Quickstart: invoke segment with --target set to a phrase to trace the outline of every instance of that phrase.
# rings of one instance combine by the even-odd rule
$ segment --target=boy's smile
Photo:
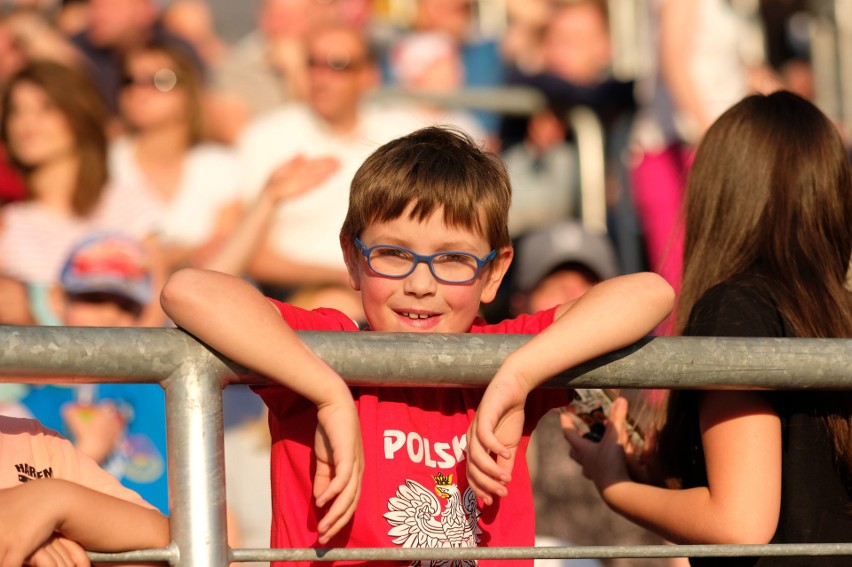
[[[367,320],[372,330],[384,332],[430,332],[455,333],[468,331],[479,310],[480,304],[492,301],[512,257],[512,248],[499,250],[495,259],[482,268],[475,280],[462,284],[446,284],[436,280],[426,262],[418,263],[410,274],[399,279],[382,276],[371,270],[364,255],[350,242],[342,242],[353,288],[360,291]],[[467,252],[479,258],[487,256],[492,247],[484,237],[464,228],[445,226],[442,210],[435,211],[422,222],[409,217],[410,206],[399,218],[385,222],[370,224],[359,237],[366,247],[381,245],[403,246],[419,254],[428,255],[446,251]]]

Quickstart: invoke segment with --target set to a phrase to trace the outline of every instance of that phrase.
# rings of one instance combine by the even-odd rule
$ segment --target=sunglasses
[[[121,84],[123,88],[134,86],[149,88],[154,88],[159,91],[165,93],[172,91],[179,83],[177,75],[173,70],[167,68],[163,68],[150,75],[145,76],[141,75],[134,76],[126,73],[121,79]]]
[[[366,58],[352,59],[345,55],[339,56],[331,56],[323,58],[313,57],[309,57],[307,61],[308,67],[312,69],[326,69],[339,72],[352,71],[356,71],[361,69],[370,63]]]

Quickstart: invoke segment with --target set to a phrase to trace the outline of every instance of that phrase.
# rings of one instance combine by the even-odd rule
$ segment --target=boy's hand
[[[594,482],[599,492],[603,495],[606,488],[619,482],[630,480],[628,468],[628,456],[625,451],[628,441],[626,426],[627,402],[624,398],[618,398],[613,402],[603,438],[598,442],[584,438],[574,425],[574,415],[569,412],[562,413],[560,417],[564,436],[571,447],[570,456],[582,466],[584,476]]]
[[[508,492],[505,486],[510,481],[518,446],[522,435],[525,416],[524,409],[528,392],[516,378],[503,371],[498,371],[486,390],[468,431],[468,452],[467,473],[469,486],[485,505],[493,504],[493,496],[504,497]]]
[[[318,406],[318,425],[315,438],[315,449],[317,464],[313,491],[317,507],[322,508],[331,502],[330,507],[318,523],[319,543],[325,544],[350,521],[359,499],[364,465],[364,461],[359,419],[349,390],[345,389],[347,397]]]

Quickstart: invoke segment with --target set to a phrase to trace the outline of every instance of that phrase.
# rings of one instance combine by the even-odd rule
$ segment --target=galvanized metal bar
[[[808,339],[661,337],[649,338],[569,370],[550,381],[548,387],[701,388],[738,389],[852,389],[852,339]],[[175,329],[115,329],[0,326],[0,382],[127,381],[156,382],[167,378],[189,358],[211,366],[209,371],[232,383],[265,383],[263,379],[216,355],[185,332]],[[532,338],[527,335],[504,335],[300,332],[304,342],[352,384],[390,386],[485,386],[508,354]]]
[[[161,382],[167,393],[169,479],[172,501],[172,544],[167,549],[134,551],[123,554],[89,554],[96,561],[168,560],[173,566],[225,565],[230,561],[264,560],[423,559],[426,551],[393,549],[277,550],[228,549],[225,511],[222,405],[222,386],[230,382],[263,383],[263,379],[216,355],[186,333],[175,329],[112,329],[0,326],[0,382],[114,382]],[[742,339],[682,338],[650,338],[571,370],[550,381],[549,386],[703,388],[849,389],[852,385],[852,339]],[[302,333],[300,337],[350,383],[379,385],[484,386],[507,355],[532,337],[523,335],[443,335],[363,333]],[[485,548],[458,550],[428,550],[428,559],[486,558],[639,557],[777,555],[852,555],[852,544],[732,546],[661,546],[533,548]]]
[[[649,558],[695,557],[794,556],[829,556],[852,555],[852,544],[828,544],[719,545],[657,545],[635,546],[583,546],[518,548],[502,547],[450,549],[446,548],[431,549],[370,548],[352,549],[283,549],[243,548],[231,550],[230,562],[267,561],[378,561],[478,559],[526,559]],[[168,550],[141,550],[122,553],[89,553],[90,560],[100,562],[164,561],[170,558]]]
[[[485,559],[526,559],[635,558],[701,557],[794,556],[823,556],[852,555],[852,544],[828,544],[719,545],[666,545],[620,546],[520,547],[446,548],[413,549],[409,548],[285,549],[232,549],[232,562],[250,561],[393,561]]]
[[[384,86],[369,94],[369,98],[377,102],[399,100],[435,104],[448,108],[457,108],[497,112],[506,115],[527,116],[545,107],[546,103],[545,97],[539,90],[532,87],[514,85],[499,87],[468,87],[462,90],[445,93],[437,93],[421,92],[390,86]]]
[[[177,547],[173,545],[168,548],[138,550],[118,553],[86,552],[91,562],[125,563],[142,563],[167,562],[173,565],[178,557]]]
[[[171,544],[179,551],[170,563],[173,567],[188,567],[203,565],[214,567],[225,567],[228,563],[227,529],[225,511],[225,493],[222,390],[223,384],[222,376],[202,359],[187,359],[164,383],[166,403],[168,470],[170,496]]]
[[[75,381],[112,382],[156,383],[168,378],[189,358],[197,359],[200,364],[209,364],[212,371],[221,372],[227,367],[216,355],[187,333],[176,329],[0,326],[0,375],[7,377],[13,376],[21,380],[1,379],[5,381],[39,382],[30,378],[49,377],[52,383]]]
[[[594,233],[607,234],[606,185],[606,161],[603,126],[597,116],[589,107],[577,106],[567,112],[566,119],[575,135],[578,150],[581,197],[581,218],[583,226]]]

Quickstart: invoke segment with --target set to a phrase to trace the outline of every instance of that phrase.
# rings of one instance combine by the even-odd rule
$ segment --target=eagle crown
[[[443,473],[439,473],[433,476],[432,477],[437,487],[438,486],[448,486],[452,485],[453,474],[450,474],[448,478]]]

